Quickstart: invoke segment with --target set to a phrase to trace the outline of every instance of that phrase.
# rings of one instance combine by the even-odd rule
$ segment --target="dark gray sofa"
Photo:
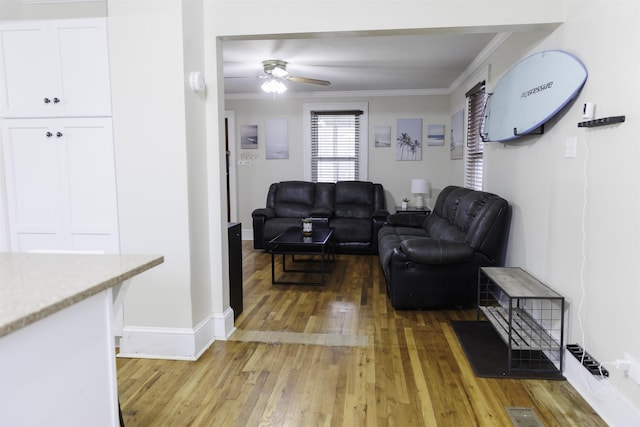
[[[377,253],[377,233],[385,222],[389,213],[386,209],[384,190],[381,184],[364,181],[342,181],[335,183],[315,183],[304,181],[284,181],[271,184],[266,198],[266,207],[257,209],[252,212],[254,243],[254,249],[269,249],[269,241],[291,227],[300,227],[302,219],[310,217],[318,224],[324,224],[335,228],[333,239],[336,251],[340,253]]]
[[[469,306],[473,306],[477,298],[478,267],[498,265],[504,248],[509,220],[509,206],[506,200],[496,195],[450,185],[442,190],[430,215],[395,214],[389,216],[387,224],[378,232],[378,250],[387,285],[387,291],[394,309],[424,309]]]

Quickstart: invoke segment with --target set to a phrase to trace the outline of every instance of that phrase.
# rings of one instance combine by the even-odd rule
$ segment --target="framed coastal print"
[[[427,146],[443,146],[445,138],[445,124],[431,124],[427,126]]]
[[[374,147],[390,147],[391,143],[391,126],[375,126],[374,131]]]
[[[265,153],[266,159],[289,159],[288,132],[288,123],[287,118],[282,118],[280,119],[269,119],[265,120],[265,125],[264,129],[265,137]]]
[[[241,125],[240,129],[241,149],[258,149],[258,125]]]

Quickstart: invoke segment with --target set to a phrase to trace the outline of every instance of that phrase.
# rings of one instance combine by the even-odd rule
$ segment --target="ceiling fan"
[[[265,79],[267,80],[261,86],[264,91],[268,93],[282,93],[287,89],[283,82],[285,80],[297,83],[307,83],[327,86],[331,84],[329,81],[302,77],[291,76],[286,69],[288,64],[286,61],[272,59],[262,61],[263,69],[265,74],[256,78]]]
[[[267,78],[271,76],[284,79],[295,82],[315,84],[322,85],[326,86],[331,84],[329,81],[309,78],[301,77],[296,77],[289,75],[286,69],[287,65],[287,61],[277,60],[266,60],[262,62],[263,64],[264,71],[267,76],[261,78]]]

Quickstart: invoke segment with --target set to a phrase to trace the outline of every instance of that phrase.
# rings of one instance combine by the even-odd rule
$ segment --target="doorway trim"
[[[235,111],[229,110],[225,110],[225,118],[227,121],[227,133],[229,152],[229,198],[227,202],[229,205],[231,222],[238,222],[237,199],[237,189],[236,166],[236,151],[235,118]]]

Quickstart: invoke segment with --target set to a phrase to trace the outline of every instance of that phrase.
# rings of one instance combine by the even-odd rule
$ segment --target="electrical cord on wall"
[[[578,322],[580,331],[582,346],[586,348],[586,343],[585,328],[582,317],[586,295],[585,274],[587,256],[586,251],[587,232],[586,228],[587,218],[588,196],[589,183],[588,176],[588,169],[590,154],[587,137],[585,136],[583,143],[585,150],[585,159],[583,165],[583,200],[581,225],[582,227],[581,263],[580,272],[581,297],[578,307]],[[586,370],[580,369],[581,376],[587,389],[593,397],[604,391],[606,387],[604,386],[598,391],[593,391],[586,376]],[[610,362],[600,363],[599,368],[601,374],[601,378],[605,378],[602,374],[602,365]],[[580,364],[583,365],[586,351],[581,356]]]
[[[583,165],[583,200],[581,224],[582,239],[581,248],[581,258],[580,275],[581,296],[578,308],[578,321],[581,337],[581,341],[583,348],[586,348],[585,334],[585,328],[582,319],[582,315],[586,294],[585,279],[586,257],[586,240],[587,236],[586,231],[586,215],[588,204],[588,163],[590,154],[588,145],[585,138],[584,142],[585,152],[585,159]],[[589,384],[584,376],[584,371],[581,370],[582,376],[587,387],[593,395],[593,391],[590,389]],[[583,352],[580,362],[581,366],[583,365],[586,352]]]

